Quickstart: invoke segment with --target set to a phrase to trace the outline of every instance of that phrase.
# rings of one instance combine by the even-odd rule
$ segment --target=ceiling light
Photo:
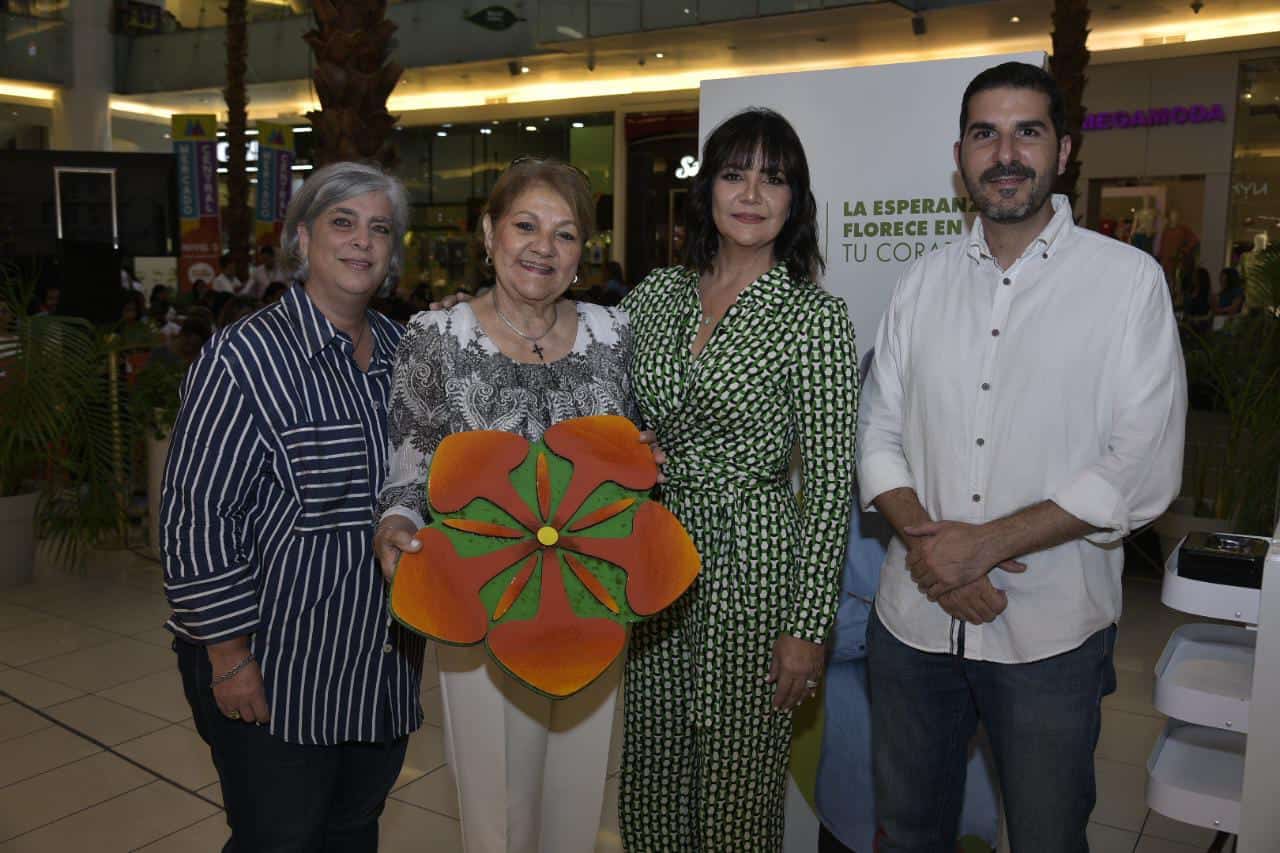
[[[313,132],[313,128],[310,126],[301,126],[297,127],[293,127],[292,129],[294,133],[306,133]]]
[[[544,117],[544,123],[550,121],[550,117]]]
[[[441,126],[447,129],[453,127],[453,123],[445,123]]]
[[[536,132],[538,129],[536,125],[526,125],[524,129],[528,132]]]
[[[572,122],[572,127],[576,129],[581,129],[585,127],[584,123],[580,121]]]
[[[500,122],[498,120],[494,120],[490,123],[495,126],[499,125]]]
[[[314,166],[311,164],[296,164],[291,167],[293,171],[308,171],[314,169]]]
[[[663,59],[665,55],[663,52],[655,52],[654,56],[658,59]]]
[[[440,130],[436,132],[436,136],[439,137],[447,137],[448,135],[447,131],[441,130]]]
[[[1009,22],[1015,24],[1020,23],[1021,19],[1019,16],[1015,15],[1010,17]]]
[[[227,135],[225,131],[218,130],[220,131],[216,131],[216,136],[220,138],[224,137]]]
[[[1252,100],[1253,96],[1252,92],[1246,91],[1248,92],[1243,93],[1243,98],[1246,100]]]
[[[492,128],[480,128],[480,133],[484,135],[492,135]]]
[[[530,73],[530,67],[526,65],[522,65],[519,71],[523,74],[527,74]]]

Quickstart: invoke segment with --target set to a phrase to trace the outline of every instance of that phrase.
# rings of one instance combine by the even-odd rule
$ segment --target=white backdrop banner
[[[720,122],[746,107],[761,106],[776,110],[792,122],[805,148],[818,206],[820,237],[828,268],[823,286],[847,300],[862,352],[870,346],[896,280],[915,257],[963,237],[972,218],[968,197],[954,165],[951,149],[959,134],[958,122],[962,95],[969,81],[984,69],[1008,60],[1044,65],[1045,54],[1036,52],[941,61],[703,81],[700,93],[700,146]]]
[[[861,353],[872,347],[877,327],[897,280],[915,258],[965,236],[974,215],[954,163],[952,149],[958,137],[961,99],[968,82],[984,69],[1009,60],[1045,65],[1045,54],[1036,52],[953,60],[703,81],[700,96],[700,146],[719,123],[742,109],[753,106],[773,108],[791,121],[805,147],[818,208],[820,237],[827,266],[824,287],[847,300]],[[812,796],[812,777],[789,782],[785,851],[789,853],[810,853],[817,849],[817,820],[806,798]],[[810,753],[793,761],[793,767],[811,777],[821,733],[797,730],[796,750]]]

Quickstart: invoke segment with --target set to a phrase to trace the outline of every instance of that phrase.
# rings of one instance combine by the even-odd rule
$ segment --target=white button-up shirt
[[[1093,633],[1117,621],[1121,607],[1122,537],[1159,516],[1177,493],[1180,483],[1186,408],[1185,369],[1168,290],[1155,259],[1121,242],[1075,226],[1065,196],[1053,197],[1054,219],[1009,269],[1002,271],[986,245],[981,221],[976,222],[970,236],[919,259],[900,280],[879,328],[859,426],[858,475],[863,504],[894,488],[913,487],[931,518],[980,524],[1047,500],[1102,531],[1040,552],[1016,556],[1029,567],[1022,575],[993,570],[988,577],[1008,595],[1008,608],[992,623],[975,627],[953,619],[918,591],[905,565],[906,547],[895,537],[884,562],[876,609],[885,627],[906,644],[926,652],[955,652],[964,631],[964,657],[1006,663],[1035,661],[1076,648]]]

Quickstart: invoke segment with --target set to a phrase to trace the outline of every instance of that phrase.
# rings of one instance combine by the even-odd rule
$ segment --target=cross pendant
[[[544,351],[539,343],[535,342],[532,346],[532,350],[539,358],[541,360],[546,361],[543,355]]]

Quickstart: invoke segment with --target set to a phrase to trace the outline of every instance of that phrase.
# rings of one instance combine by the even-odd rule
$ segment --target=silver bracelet
[[[220,675],[215,675],[211,682],[211,687],[216,686],[233,678],[251,663],[255,661],[253,653],[249,652],[245,658],[228,671]]]

